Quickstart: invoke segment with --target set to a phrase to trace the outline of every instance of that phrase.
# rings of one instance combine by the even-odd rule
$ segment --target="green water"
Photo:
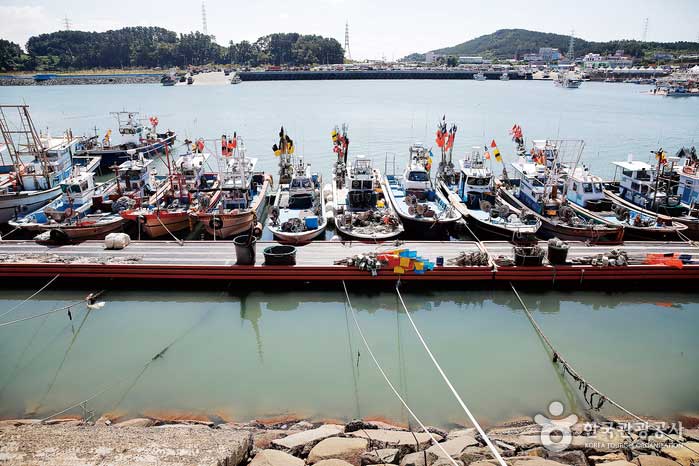
[[[313,417],[348,419],[359,416],[380,416],[407,422],[406,414],[383,381],[366,351],[345,305],[342,291],[237,292],[234,284],[230,291],[107,292],[104,308],[87,313],[85,306],[73,308],[73,322],[62,312],[0,328],[0,417],[46,416],[111,387],[86,405],[96,416],[108,410],[135,415],[168,412],[203,414],[241,420],[292,413]],[[696,386],[699,382],[699,310],[694,293],[669,293],[523,292],[523,296],[543,328],[564,356],[591,382],[639,414],[665,416],[699,411]],[[447,374],[476,416],[489,423],[543,411],[551,400],[560,400],[573,409],[543,347],[510,291],[441,291],[413,294],[405,290],[403,294],[416,322]],[[416,412],[429,423],[444,425],[466,421],[423,349],[403,313],[399,313],[395,294],[385,291],[363,295],[356,284],[349,287],[359,322],[385,371]],[[85,296],[87,291],[45,292],[5,318],[4,322],[61,307]],[[26,291],[0,293],[0,309],[10,309],[32,292]],[[167,346],[161,357],[144,366]]]

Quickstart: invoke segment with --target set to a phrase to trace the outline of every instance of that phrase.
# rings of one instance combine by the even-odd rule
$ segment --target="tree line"
[[[26,52],[17,44],[0,38],[0,71],[69,70],[104,68],[145,68],[202,65],[211,63],[244,65],[248,66],[279,65],[300,66],[314,64],[333,64],[342,63],[344,59],[344,50],[337,40],[315,35],[303,35],[296,33],[278,33],[261,37],[254,42],[243,41],[236,43],[232,41],[226,46],[220,46],[215,41],[215,37],[197,32],[179,34],[160,27],[129,27],[116,30],[103,32],[61,31],[31,37],[26,44]]]

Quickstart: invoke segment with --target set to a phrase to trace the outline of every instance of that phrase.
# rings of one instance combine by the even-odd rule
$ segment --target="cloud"
[[[0,30],[0,38],[12,41],[18,43],[24,48],[29,37],[43,33],[59,30],[61,27],[61,20],[48,14],[44,8],[40,6],[0,6],[0,18],[2,18],[2,30]]]

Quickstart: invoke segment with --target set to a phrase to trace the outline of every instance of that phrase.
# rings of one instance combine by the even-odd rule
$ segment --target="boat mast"
[[[42,169],[42,175],[45,179],[48,187],[50,187],[51,178],[50,167],[47,158],[47,150],[44,146],[31,118],[28,105],[0,105],[0,132],[1,132],[16,172],[19,173],[23,171],[24,167],[22,156],[31,156],[40,161]],[[11,128],[5,111],[16,110],[19,118],[19,128]],[[17,181],[22,188],[24,188],[22,176],[18,176]],[[15,134],[18,140],[15,143]]]

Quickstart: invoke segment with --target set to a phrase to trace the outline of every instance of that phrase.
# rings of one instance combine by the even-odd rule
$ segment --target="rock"
[[[614,461],[599,463],[596,464],[601,464],[605,466],[635,466],[635,463],[632,463],[625,460],[616,460]]]
[[[678,466],[680,464],[670,459],[654,455],[639,455],[633,462],[640,466]]]
[[[324,425],[317,428],[296,433],[283,438],[272,441],[272,447],[278,449],[285,451],[293,455],[300,455],[305,449],[309,450],[322,440],[339,434],[344,430],[344,426],[330,424]]]
[[[237,465],[244,462],[253,443],[249,432],[183,426],[179,428],[168,427],[160,429],[134,427],[126,429],[117,429],[106,426],[71,426],[62,424],[51,426],[38,424],[0,429],[0,458],[4,459],[3,465],[14,465],[37,464],[94,466],[98,465],[161,466],[202,466]]]
[[[353,432],[364,429],[379,429],[376,425],[372,423],[366,422],[360,419],[356,419],[351,421],[345,425],[345,433]]]
[[[577,450],[569,451],[553,452],[547,451],[545,457],[546,459],[573,466],[590,466],[585,456],[581,451]]]
[[[41,423],[41,419],[14,419],[12,420],[4,420],[0,421],[0,427],[7,426],[15,426],[15,427],[19,426],[37,424]]]
[[[361,455],[361,461],[363,465],[373,465],[393,463],[397,463],[399,458],[400,450],[392,448],[385,449],[380,449],[366,452]]]
[[[463,462],[459,460],[455,460],[453,462],[447,458],[440,458],[431,465],[433,466],[454,466],[455,462],[457,466],[463,466]]]
[[[277,429],[261,430],[256,429],[253,434],[253,442],[255,447],[261,449],[268,449],[272,447],[272,441],[283,438],[289,436],[290,434],[288,430]],[[299,431],[295,431],[295,433]]]
[[[699,441],[699,428],[695,428],[691,429],[683,429],[682,432],[683,436],[691,440],[698,441]]]
[[[594,464],[600,463],[622,461],[626,461],[626,456],[622,453],[617,452],[613,453],[609,453],[604,455],[594,455],[588,456],[588,460]]]
[[[390,448],[394,447],[399,449],[404,453],[413,452],[427,448],[431,443],[431,437],[426,433],[413,433],[409,432],[380,429],[374,430],[351,432],[349,436],[369,439],[369,445],[373,448]],[[436,441],[441,441],[443,437],[433,434]]]
[[[621,445],[626,445],[630,443],[631,438],[621,430],[613,429],[607,432],[602,431],[598,432],[594,435],[588,436],[573,436],[568,450],[580,450],[591,453],[605,452],[614,452],[619,451]]]
[[[442,438],[446,438],[448,433],[448,432],[442,429],[440,429],[436,427],[430,426],[426,426],[427,429],[430,433],[438,435]]]
[[[450,431],[446,436],[447,440],[449,440],[462,436],[467,435],[473,437],[476,435],[477,431],[475,428],[468,428],[464,429],[459,429]]]
[[[73,418],[55,418],[43,422],[43,424],[48,425],[56,425],[58,424],[74,426],[79,426],[83,424],[84,421]]]
[[[409,430],[407,428],[378,420],[367,420],[366,423],[374,426],[379,429],[405,431]]]
[[[465,464],[470,464],[476,462],[492,459],[492,452],[486,447],[481,447],[471,446],[463,450],[458,458]]]
[[[311,449],[306,463],[313,464],[328,459],[341,459],[356,466],[360,466],[361,462],[360,460],[361,454],[368,448],[368,440],[360,438],[351,438],[331,437],[321,441]]]
[[[491,466],[498,465],[498,463],[496,460],[488,461],[482,460],[480,461],[476,461],[469,464],[469,466]]]
[[[690,466],[693,461],[699,463],[699,454],[695,453],[695,451],[699,451],[699,442],[685,442],[687,443],[663,447],[661,450],[662,453],[672,458],[683,466]],[[691,450],[681,445],[685,445],[693,450]]]
[[[290,430],[306,430],[313,429],[314,425],[311,423],[307,421],[300,421],[300,422],[293,424],[290,428]]]
[[[155,420],[148,418],[135,418],[119,422],[112,424],[116,427],[150,427],[156,424]]]
[[[248,466],[304,466],[304,461],[289,454],[278,450],[266,449],[258,452]]]
[[[326,459],[328,460],[323,460],[315,464],[318,466],[352,466],[351,464],[343,460],[337,459]]]
[[[443,450],[451,457],[455,459],[460,458],[461,454],[469,447],[477,446],[480,444],[473,437],[466,435],[450,440],[448,440],[438,445],[433,445],[427,449],[428,457],[428,463],[431,464],[437,461],[437,459],[446,457]]]
[[[529,457],[532,459],[525,459],[515,460],[512,464],[512,466],[561,466],[561,464],[555,461],[534,457]]]
[[[428,466],[427,459],[427,454],[425,451],[413,452],[415,453],[406,454],[400,462],[400,466]]]
[[[507,445],[515,447],[521,450],[526,450],[541,446],[541,437],[538,435],[505,435],[501,434],[493,435],[488,434],[491,440],[496,445],[504,449],[512,449],[507,447]]]
[[[545,448],[541,447],[535,447],[537,448],[530,449],[523,452],[524,455],[529,456],[534,456],[544,458],[548,457],[547,456],[547,451]]]

